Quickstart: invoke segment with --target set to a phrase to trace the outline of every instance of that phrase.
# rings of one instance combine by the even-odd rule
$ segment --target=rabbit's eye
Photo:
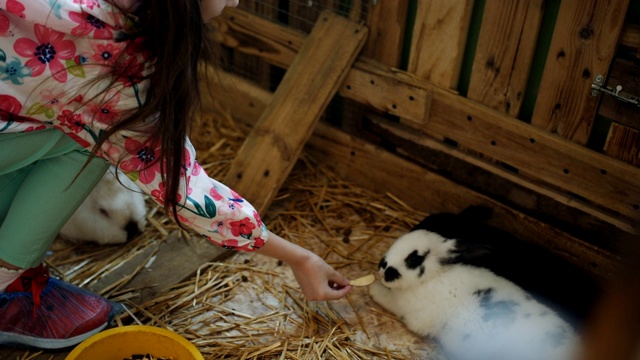
[[[408,269],[415,269],[421,266],[426,258],[430,251],[427,251],[424,255],[420,255],[417,250],[415,250],[405,258],[405,265],[406,265]]]
[[[104,208],[100,208],[99,210],[101,214],[108,218],[109,218],[109,212],[105,209]]]

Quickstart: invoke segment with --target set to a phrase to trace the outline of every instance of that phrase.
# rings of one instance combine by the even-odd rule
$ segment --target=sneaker
[[[99,296],[54,278],[50,278],[47,270],[41,265],[26,271],[8,287],[4,293],[0,293],[0,345],[15,345],[46,349],[60,349],[76,345],[91,336],[106,328],[113,316],[123,310],[122,305],[107,300]]]

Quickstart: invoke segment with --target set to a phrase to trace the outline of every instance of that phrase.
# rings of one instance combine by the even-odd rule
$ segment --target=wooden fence
[[[338,128],[320,122],[307,146],[351,180],[374,189],[390,192],[410,205],[428,212],[457,211],[472,203],[487,203],[496,210],[495,224],[529,241],[539,242],[599,276],[611,276],[627,244],[637,240],[640,209],[639,106],[620,103],[603,91],[594,91],[593,84],[600,84],[605,91],[623,82],[624,90],[639,88],[640,28],[631,12],[639,2],[627,0],[508,0],[500,1],[470,0],[428,1],[424,0],[330,1],[307,1],[243,0],[239,9],[232,9],[214,21],[220,43],[228,50],[233,87],[244,95],[227,100],[236,119],[253,123],[269,102],[281,76],[292,63],[321,10],[330,9],[354,21],[363,22],[369,30],[367,43],[340,87],[340,114],[330,114]],[[355,104],[356,111],[344,111]]]

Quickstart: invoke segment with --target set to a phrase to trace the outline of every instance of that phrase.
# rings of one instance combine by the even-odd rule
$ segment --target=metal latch
[[[635,105],[640,107],[640,101],[638,98],[622,92],[622,85],[617,85],[615,89],[604,86],[604,79],[602,75],[597,75],[594,81],[591,86],[591,96],[597,96],[601,92],[607,95],[613,96],[615,98],[623,102]]]

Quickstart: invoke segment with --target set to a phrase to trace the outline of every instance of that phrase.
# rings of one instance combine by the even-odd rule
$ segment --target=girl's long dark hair
[[[177,213],[177,208],[185,141],[200,104],[200,96],[198,84],[199,65],[201,61],[211,62],[214,57],[212,34],[209,26],[204,25],[199,0],[144,0],[135,11],[136,22],[136,33],[131,35],[130,45],[141,41],[144,51],[149,52],[155,64],[155,70],[149,76],[149,84],[144,102],[139,109],[108,129],[100,138],[95,149],[99,149],[108,138],[115,133],[137,127],[145,120],[157,116],[157,121],[150,135],[151,142],[160,146],[162,150],[157,159],[160,165],[165,187],[165,210],[181,225]],[[113,76],[117,77],[128,70],[115,68]]]

